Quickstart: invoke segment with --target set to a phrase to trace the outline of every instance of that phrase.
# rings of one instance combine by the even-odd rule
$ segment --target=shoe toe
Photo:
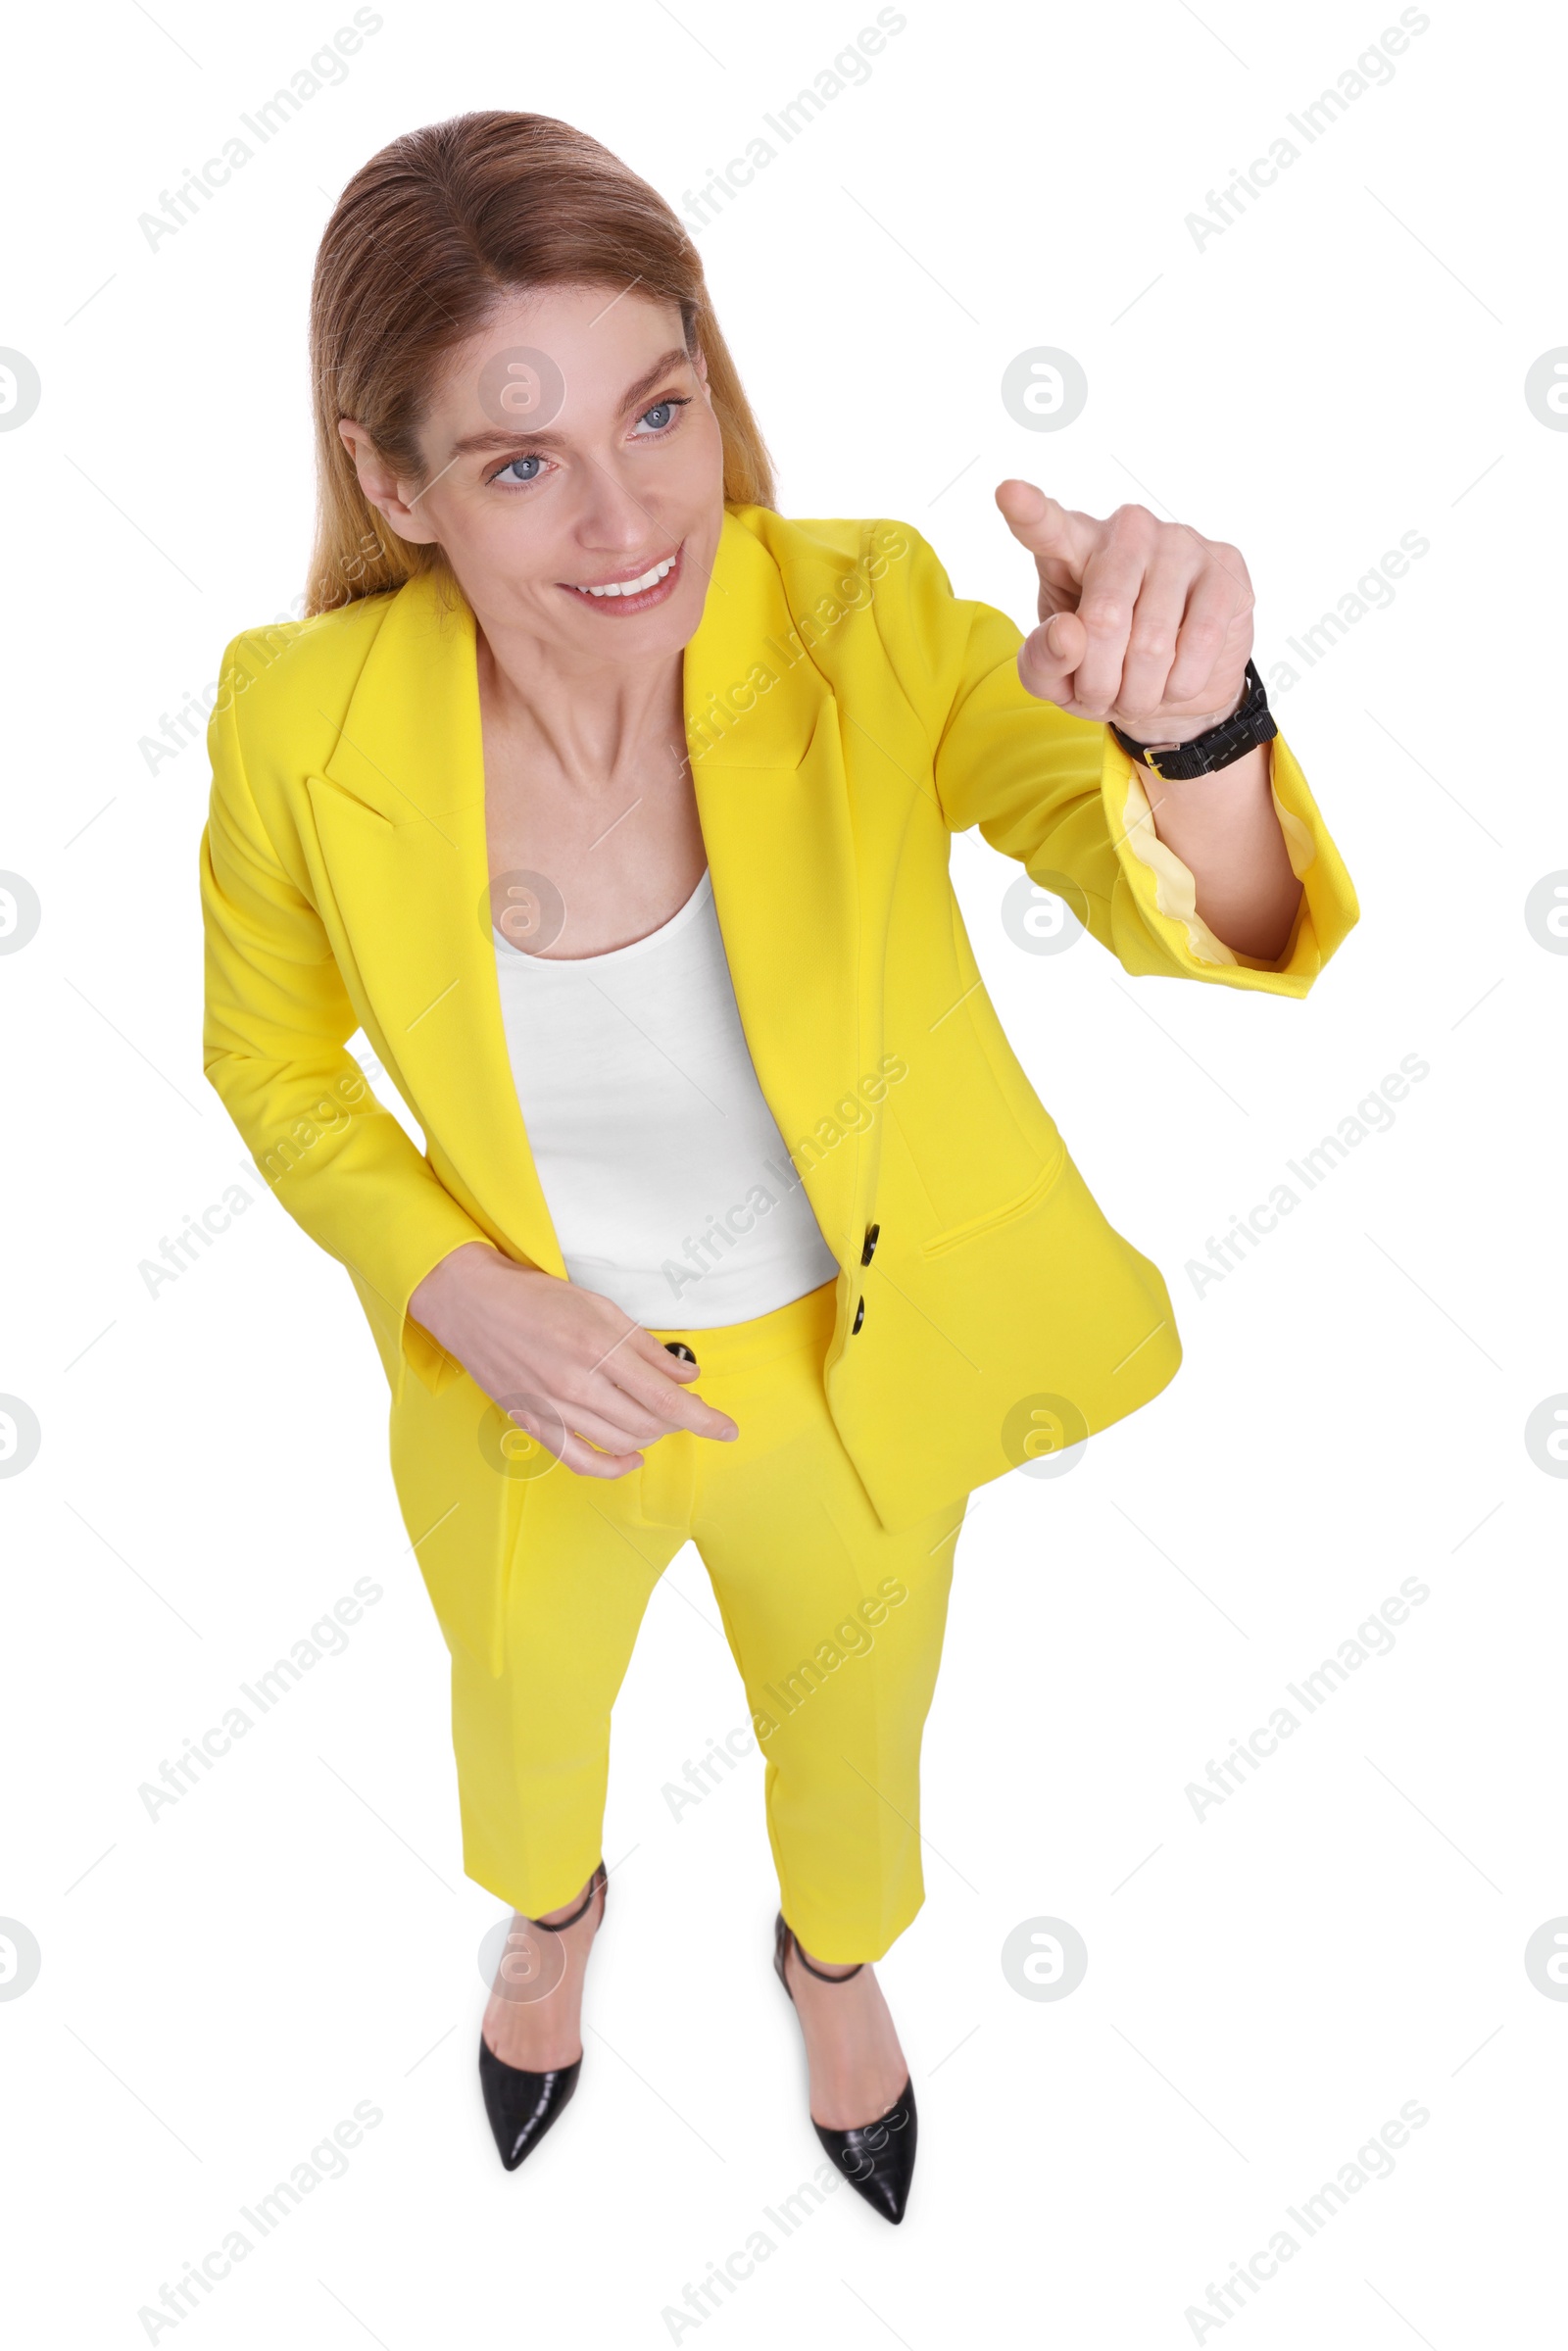
[[[537,2146],[574,2095],[580,2072],[581,2059],[566,2067],[544,2072],[531,2072],[512,2067],[494,2055],[481,2035],[479,2069],[486,2111],[501,2160],[508,2171],[515,2170]]]
[[[907,2081],[898,2102],[876,2122],[841,2131],[813,2123],[819,2140],[837,2170],[881,2216],[896,2226],[903,2220],[912,2177],[917,2137],[917,2114],[911,2085]]]

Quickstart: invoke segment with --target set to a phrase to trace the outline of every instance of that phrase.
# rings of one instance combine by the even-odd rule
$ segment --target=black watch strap
[[[1179,780],[1216,772],[1277,735],[1279,729],[1268,709],[1264,687],[1254,663],[1249,660],[1245,674],[1245,687],[1241,703],[1231,715],[1192,740],[1179,745],[1136,742],[1112,723],[1111,731],[1123,751],[1164,779]]]

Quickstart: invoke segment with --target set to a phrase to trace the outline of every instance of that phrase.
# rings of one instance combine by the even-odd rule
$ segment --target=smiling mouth
[[[647,610],[671,594],[680,574],[682,544],[673,555],[625,579],[592,583],[561,583],[567,593],[608,612]]]

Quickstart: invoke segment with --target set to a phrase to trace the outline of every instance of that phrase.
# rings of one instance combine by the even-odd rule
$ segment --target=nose
[[[575,536],[584,553],[603,558],[632,557],[651,548],[663,534],[646,505],[611,465],[596,460],[588,470]]]

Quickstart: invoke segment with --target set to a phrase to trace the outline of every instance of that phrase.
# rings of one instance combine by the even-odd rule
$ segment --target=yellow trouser
[[[453,1665],[453,1709],[466,1874],[529,1917],[564,1905],[600,1861],[612,1712],[654,1584],[689,1537],[708,1570],[765,1759],[765,1813],[785,1916],[811,1954],[835,1964],[881,1958],[923,1901],[918,1824],[918,1752],[940,1656],[961,1499],[896,1537],[883,1532],[832,1424],[820,1372],[835,1314],[832,1283],[771,1313],[725,1328],[654,1333],[688,1344],[700,1364],[699,1393],[740,1426],[730,1444],[674,1431],[646,1447],[644,1468],[615,1481],[582,1477],[559,1465],[529,1486],[508,1591],[505,1671],[496,1679],[459,1651]]]

